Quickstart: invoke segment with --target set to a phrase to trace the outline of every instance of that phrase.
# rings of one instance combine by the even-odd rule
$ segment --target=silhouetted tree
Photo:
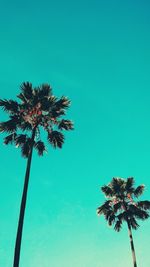
[[[144,220],[149,217],[150,201],[136,201],[136,199],[143,194],[144,189],[144,185],[139,185],[138,187],[134,187],[134,178],[131,177],[126,179],[118,178],[113,178],[109,184],[102,187],[101,188],[102,191],[108,199],[104,204],[98,207],[97,211],[98,215],[104,215],[105,218],[110,226],[114,225],[114,228],[118,233],[121,229],[123,222],[126,222],[128,227],[130,242],[133,260],[134,267],[138,267],[137,266],[135,251],[132,233],[132,229],[136,230],[139,226],[136,220]]]
[[[10,135],[8,135],[4,138],[4,142],[6,145],[11,144],[21,148],[21,152],[23,157],[27,158],[27,164],[24,185],[20,209],[20,212],[18,226],[16,240],[13,266],[18,267],[19,265],[20,254],[22,235],[23,226],[27,195],[31,164],[32,154],[34,147],[37,151],[39,156],[43,155],[44,151],[46,151],[46,147],[44,143],[41,139],[40,131],[43,130],[47,133],[47,139],[50,144],[55,148],[62,148],[64,141],[64,136],[62,130],[73,130],[73,126],[72,121],[61,118],[65,113],[70,104],[68,98],[63,96],[60,98],[55,97],[52,93],[52,88],[47,84],[42,84],[41,86],[33,88],[32,84],[28,82],[24,82],[21,86],[21,93],[17,97],[19,98],[19,102],[12,100],[0,100],[0,106],[7,112],[9,116],[9,120],[4,122],[0,122],[0,132],[5,132]]]

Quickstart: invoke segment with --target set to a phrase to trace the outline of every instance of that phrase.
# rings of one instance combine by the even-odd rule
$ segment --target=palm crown
[[[98,207],[97,211],[98,215],[104,215],[110,226],[114,224],[114,228],[116,231],[120,231],[123,222],[125,221],[129,224],[131,228],[136,229],[140,226],[137,222],[138,219],[144,220],[148,218],[149,217],[150,201],[137,201],[137,198],[142,195],[142,194],[144,190],[144,185],[141,185],[137,187],[134,187],[134,179],[135,178],[131,177],[126,179],[118,178],[113,178],[111,182],[107,185],[103,186],[101,189],[102,191],[108,199],[104,204],[99,207]]]
[[[47,84],[42,84],[41,86],[33,88],[31,83],[27,82],[21,85],[21,93],[17,96],[21,102],[19,102],[12,100],[0,100],[0,105],[9,115],[9,120],[4,122],[0,122],[0,132],[5,132],[9,134],[4,139],[4,144],[14,144],[18,147],[21,147],[21,151],[23,156],[28,158],[27,163],[24,185],[20,208],[19,218],[16,239],[14,255],[14,267],[19,267],[21,244],[23,227],[27,196],[31,164],[33,148],[37,150],[39,155],[43,155],[43,154],[46,149],[44,142],[41,139],[41,129],[47,132],[47,138],[50,144],[52,144],[55,148],[57,147],[61,148],[64,142],[64,136],[61,130],[69,130],[73,129],[73,123],[69,120],[64,119],[60,118],[65,114],[66,109],[70,106],[70,102],[67,97],[56,98],[52,93],[52,88]]]
[[[0,105],[9,115],[9,120],[4,122],[0,122],[0,132],[6,132],[9,134],[4,139],[5,145],[14,143],[17,147],[21,147],[22,154],[24,157],[28,157],[30,150],[32,140],[28,133],[33,131],[35,128],[35,134],[34,147],[38,152],[39,155],[43,155],[43,154],[46,149],[44,142],[40,139],[40,132],[42,128],[47,132],[47,138],[50,144],[52,144],[54,148],[58,147],[61,148],[64,142],[64,136],[62,130],[73,130],[73,123],[69,120],[64,119],[60,118],[64,115],[66,110],[69,106],[70,102],[67,98],[63,96],[59,99],[55,97],[52,93],[52,88],[47,84],[42,84],[41,86],[33,88],[32,83],[26,82],[21,85],[21,93],[17,96],[21,102],[19,102],[12,100],[0,100]],[[24,132],[23,134],[18,133],[20,130]]]

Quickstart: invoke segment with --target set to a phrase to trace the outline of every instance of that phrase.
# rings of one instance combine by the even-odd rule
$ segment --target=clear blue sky
[[[19,91],[19,85],[24,81],[30,81],[36,86],[46,81],[52,85],[54,94],[59,96],[66,95],[73,101],[67,117],[75,121],[75,131],[66,134],[66,141],[62,150],[54,150],[49,145],[49,153],[42,158],[38,158],[34,153],[27,206],[22,246],[20,267],[122,267],[132,267],[132,262],[126,225],[119,234],[108,228],[103,218],[96,217],[96,209],[104,199],[99,189],[104,184],[109,182],[113,176],[129,177],[134,176],[138,184],[146,184],[145,198],[150,200],[150,48],[150,19],[149,15],[150,7],[149,1],[117,0],[64,1],[58,0],[53,1],[43,0],[9,1],[0,0],[0,23],[1,27],[0,42],[0,98],[15,98]],[[13,253],[19,209],[24,177],[26,162],[20,155],[19,151],[13,147],[4,147],[1,135],[0,146],[1,167],[0,206],[0,266],[7,267],[12,267]],[[141,224],[141,228],[134,233],[135,244],[139,266],[150,267],[149,243],[150,225],[150,220]],[[1,120],[5,117],[1,111]]]

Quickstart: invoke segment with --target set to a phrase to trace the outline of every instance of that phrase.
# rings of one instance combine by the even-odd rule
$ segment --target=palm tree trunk
[[[16,240],[15,246],[14,259],[13,267],[19,267],[20,253],[21,248],[21,244],[23,228],[24,219],[26,204],[27,197],[28,187],[30,172],[32,156],[34,140],[35,136],[36,128],[34,128],[32,132],[31,143],[31,147],[27,162],[26,172],[25,177],[24,185],[22,197],[20,209],[20,212],[18,226]]]
[[[131,248],[133,261],[133,266],[136,267],[137,267],[136,258],[134,245],[133,240],[132,232],[131,228],[130,223],[131,222],[127,221],[128,228],[130,241]]]

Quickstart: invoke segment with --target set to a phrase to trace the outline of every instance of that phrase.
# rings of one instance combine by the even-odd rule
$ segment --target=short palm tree
[[[47,139],[50,144],[55,148],[62,148],[64,141],[64,136],[62,130],[73,130],[73,123],[69,120],[63,119],[62,117],[69,106],[70,102],[67,98],[63,96],[59,99],[55,97],[52,93],[52,88],[47,84],[43,84],[38,87],[33,87],[31,83],[26,82],[21,85],[21,93],[17,96],[20,100],[19,102],[12,100],[0,100],[0,106],[7,112],[9,116],[9,120],[0,123],[0,132],[6,132],[8,135],[4,139],[4,145],[13,144],[17,147],[21,147],[21,152],[23,157],[27,158],[27,164],[24,185],[20,209],[20,212],[18,226],[16,240],[14,258],[14,262],[13,266],[18,267],[19,265],[20,253],[24,218],[26,203],[28,187],[32,156],[32,154],[34,147],[37,151],[39,156],[43,155],[44,151],[46,151],[46,147],[44,143],[41,139],[41,131],[44,130],[47,134]]]
[[[135,199],[143,194],[144,189],[144,185],[139,185],[138,187],[134,187],[134,178],[131,177],[126,179],[118,178],[113,178],[111,182],[107,185],[101,187],[102,192],[103,192],[108,200],[102,205],[98,207],[97,211],[98,215],[104,215],[105,218],[110,226],[114,225],[114,229],[118,232],[120,231],[122,226],[123,222],[126,222],[128,227],[130,242],[133,260],[134,267],[137,267],[136,257],[135,252],[132,233],[132,229],[136,230],[140,226],[137,222],[138,219],[143,220],[147,219],[149,217],[150,201],[138,201]]]

